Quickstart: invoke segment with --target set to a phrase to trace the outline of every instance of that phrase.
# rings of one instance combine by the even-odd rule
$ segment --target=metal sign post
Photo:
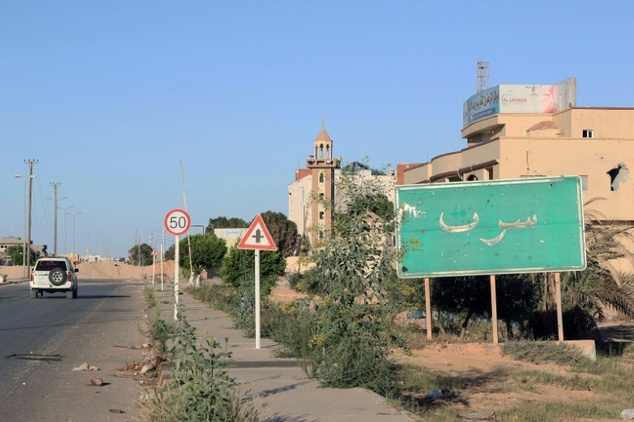
[[[269,250],[271,251],[278,250],[261,216],[257,215],[237,247],[239,249],[250,249],[255,250],[255,331],[256,343],[255,348],[260,350],[260,260],[260,250]]]
[[[174,313],[174,320],[178,320],[179,287],[179,261],[180,257],[179,242],[180,235],[185,234],[189,229],[191,225],[191,219],[188,213],[181,209],[174,209],[167,213],[164,222],[164,226],[169,233],[175,236],[175,264],[174,287],[175,296]]]

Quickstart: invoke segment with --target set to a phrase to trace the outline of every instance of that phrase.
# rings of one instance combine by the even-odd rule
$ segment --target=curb
[[[158,369],[158,377],[157,375],[158,380],[156,388],[157,391],[165,388],[168,384],[172,382],[171,366],[169,362],[164,361],[159,364]]]
[[[24,282],[26,282],[26,280],[20,280],[16,281],[12,281],[0,282],[0,286],[5,285],[9,285],[18,284]]]

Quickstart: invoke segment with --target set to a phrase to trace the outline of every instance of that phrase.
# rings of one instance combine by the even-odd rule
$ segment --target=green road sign
[[[395,192],[395,207],[399,222],[396,229],[397,246],[401,253],[397,274],[402,278],[437,277],[464,275],[483,275],[513,273],[570,271],[585,269],[586,263],[583,209],[580,178],[576,176],[532,178],[506,180],[461,182],[437,184],[397,186]]]

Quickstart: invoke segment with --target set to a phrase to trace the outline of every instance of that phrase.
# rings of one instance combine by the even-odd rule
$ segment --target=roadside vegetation
[[[148,335],[152,340],[158,353],[162,353],[169,366],[169,382],[149,394],[149,398],[141,403],[140,419],[147,422],[190,421],[247,422],[254,422],[259,420],[258,412],[251,404],[245,403],[237,388],[236,383],[223,368],[226,360],[232,356],[215,338],[208,337],[203,340],[202,344],[198,341],[195,329],[188,323],[184,312],[179,313],[179,320],[168,324],[161,316],[152,290],[146,289],[146,301],[149,308]]]
[[[453,377],[416,365],[400,364],[391,353],[396,349],[409,353],[435,344],[491,341],[491,300],[488,277],[456,277],[433,281],[431,294],[434,340],[429,341],[421,327],[396,322],[400,314],[412,319],[424,317],[425,292],[423,280],[397,278],[392,264],[397,257],[393,246],[394,214],[386,193],[390,188],[356,178],[353,170],[345,170],[337,185],[338,202],[332,205],[334,227],[315,246],[280,218],[273,223],[275,244],[285,244],[282,251],[261,253],[262,306],[261,325],[262,335],[279,342],[279,357],[295,357],[309,376],[318,380],[323,386],[340,388],[363,387],[379,393],[430,421],[451,421],[459,419],[456,415],[470,409],[495,411],[495,420],[524,421],[562,420],[571,421],[586,418],[615,418],[623,409],[634,407],[634,352],[630,341],[609,344],[600,337],[597,328],[608,309],[634,319],[634,284],[630,275],[619,274],[610,264],[617,258],[631,259],[630,254],[621,247],[621,241],[630,237],[631,227],[608,224],[590,210],[591,202],[586,205],[586,232],[588,268],[583,272],[561,273],[565,339],[593,339],[597,341],[597,362],[590,361],[578,352],[554,341],[557,335],[553,274],[525,274],[497,276],[497,285],[500,337],[505,355],[538,365],[535,369],[481,375],[477,377]],[[230,248],[215,267],[223,282],[205,283],[188,290],[196,297],[232,315],[236,327],[254,336],[253,252]],[[286,275],[289,285],[307,297],[280,304],[267,299],[267,295],[284,273],[284,257],[299,253],[300,263],[310,264],[310,269]],[[521,399],[544,389],[556,388],[588,395],[577,401],[561,401],[555,395],[537,405],[531,398]],[[470,390],[479,390],[484,400],[469,402]],[[508,403],[492,397],[514,394],[521,397]],[[217,224],[238,224],[224,217],[212,221]],[[553,373],[552,365],[557,365],[564,369]]]

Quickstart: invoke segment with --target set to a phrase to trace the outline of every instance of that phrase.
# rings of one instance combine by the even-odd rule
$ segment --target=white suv
[[[79,270],[73,267],[68,258],[58,258],[49,257],[38,259],[30,276],[30,298],[43,297],[44,290],[48,293],[65,292],[67,299],[76,298],[78,290],[78,282],[76,274]]]

